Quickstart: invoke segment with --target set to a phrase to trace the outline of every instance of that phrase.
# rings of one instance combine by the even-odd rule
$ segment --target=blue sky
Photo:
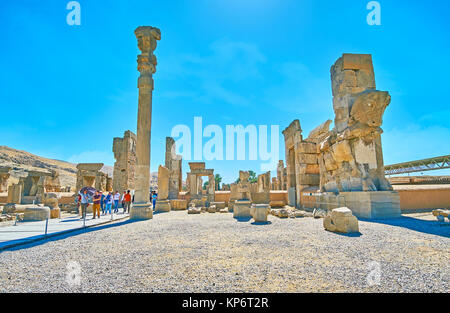
[[[300,119],[305,137],[316,126],[328,119],[334,119],[329,68],[344,53],[369,53],[373,55],[377,89],[391,92],[392,100],[384,116],[382,140],[386,164],[450,154],[450,109],[448,91],[450,67],[449,21],[446,15],[450,10],[450,1],[381,0],[381,26],[369,26],[366,22],[367,0],[324,1],[300,0],[261,0],[119,1],[81,0],[81,26],[69,26],[66,22],[68,0],[37,1],[0,1],[0,102],[3,118],[0,124],[1,144],[47,157],[77,162],[102,162],[113,166],[112,140],[128,129],[136,131],[137,103],[137,71],[136,58],[138,51],[134,30],[139,25],[149,25],[161,28],[162,37],[155,52],[158,62],[153,99],[151,168],[154,172],[164,159],[165,139],[175,125],[185,124],[192,128],[194,116],[202,116],[203,124],[232,125],[280,125],[280,158],[284,160],[284,144],[281,132],[293,119]],[[208,161],[207,166],[223,176],[225,182],[235,181],[239,169],[252,169],[259,172],[259,161]],[[184,174],[188,168],[184,161]]]

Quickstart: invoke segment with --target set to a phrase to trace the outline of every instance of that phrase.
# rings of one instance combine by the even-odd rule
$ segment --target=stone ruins
[[[178,155],[174,152],[176,151],[175,140],[171,137],[166,137],[166,147],[165,162],[165,166],[169,171],[168,197],[168,199],[179,199],[179,193],[182,189],[182,159],[181,155]]]
[[[381,143],[381,127],[383,114],[390,101],[389,92],[376,90],[374,74],[371,55],[345,54],[331,67],[331,74],[333,98],[333,106],[335,114],[334,129],[328,130],[331,121],[327,121],[312,131],[307,138],[303,139],[299,120],[293,121],[283,132],[285,139],[287,170],[287,185],[289,196],[289,204],[299,207],[318,206],[328,209],[346,206],[358,217],[373,218],[400,217],[399,195],[392,188],[385,177]],[[311,194],[312,189],[319,192],[312,204],[302,200],[304,194]]]
[[[103,163],[80,163],[77,165],[77,169],[76,190],[78,191],[84,187],[92,187],[98,190],[105,191],[112,191],[112,179],[105,173],[101,171],[104,165]]]
[[[250,176],[248,171],[239,171],[239,181],[236,186],[237,198],[234,202],[233,207],[233,217],[238,218],[248,218],[252,216],[250,211],[252,202],[251,195],[251,189],[249,180],[249,176]]]
[[[113,150],[114,156],[116,161],[114,165],[113,176],[113,185],[112,183],[113,190],[123,191],[126,190],[134,190],[135,186],[135,176],[136,154],[136,136],[132,131],[127,130],[124,134],[123,138],[117,137],[113,139]]]
[[[153,75],[156,71],[157,59],[153,53],[157,45],[157,41],[161,39],[161,33],[159,29],[151,26],[142,26],[135,29],[135,34],[138,41],[138,47],[141,53],[138,57],[138,70],[140,74],[138,81],[139,94],[138,105],[137,131],[136,152],[135,183],[135,200],[130,212],[130,219],[151,219],[153,215],[149,197],[150,187],[150,155],[151,133],[152,92],[154,87]]]
[[[11,167],[7,167],[4,166],[0,167],[0,193],[7,192],[8,190],[8,181],[10,177],[10,173]]]
[[[205,162],[189,162],[190,171],[187,175],[188,194],[191,200],[198,200],[204,203],[210,203],[215,201],[215,188],[214,169],[205,169]],[[206,176],[208,177],[208,184],[207,188],[206,195],[203,195],[202,190],[202,181],[201,177]]]

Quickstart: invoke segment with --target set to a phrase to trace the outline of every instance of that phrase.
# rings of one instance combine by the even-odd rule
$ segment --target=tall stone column
[[[150,202],[150,151],[151,129],[152,93],[154,87],[154,83],[152,75],[156,72],[156,66],[157,64],[156,57],[153,53],[157,45],[157,40],[161,40],[161,34],[159,29],[151,26],[141,26],[136,29],[135,33],[141,53],[138,57],[138,70],[140,74],[138,81],[139,94],[138,107],[137,130],[136,155],[135,182],[135,193],[133,207],[130,211],[130,219],[151,219],[153,214]]]

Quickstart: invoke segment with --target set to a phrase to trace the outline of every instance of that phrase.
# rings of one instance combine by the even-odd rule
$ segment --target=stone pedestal
[[[267,222],[267,217],[270,211],[270,206],[267,204],[252,204],[250,212],[255,222]]]
[[[250,218],[252,217],[250,211],[251,206],[251,202],[247,200],[236,200],[233,206],[233,217],[238,218],[246,217]]]
[[[398,192],[392,191],[374,191],[372,192],[341,192],[339,195],[344,197],[345,205],[347,207],[351,210],[356,217],[360,218],[377,219],[396,218],[401,217],[400,200]]]
[[[33,207],[29,207],[25,209],[23,213],[24,213],[23,221],[42,221],[48,219],[50,219],[50,208],[46,207],[40,207],[37,206]]]
[[[133,204],[132,208],[130,210],[130,214],[129,218],[131,219],[140,220],[152,219],[153,217],[153,211],[151,207],[150,203],[146,204]]]
[[[156,203],[155,211],[162,212],[170,212],[171,210],[170,200],[157,200]]]
[[[170,205],[172,210],[186,210],[187,208],[187,200],[181,199],[174,199],[170,200]]]

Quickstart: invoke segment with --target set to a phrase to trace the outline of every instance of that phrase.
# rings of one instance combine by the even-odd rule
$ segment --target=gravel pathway
[[[401,219],[381,222],[359,222],[361,236],[349,236],[328,232],[323,229],[322,220],[310,218],[284,219],[269,216],[270,224],[256,225],[249,221],[236,221],[231,214],[207,213],[199,215],[188,215],[186,211],[155,214],[153,220],[136,222],[125,221],[113,223],[7,251],[0,252],[0,292],[356,292],[449,292],[450,223],[440,224],[429,213],[409,215]]]

